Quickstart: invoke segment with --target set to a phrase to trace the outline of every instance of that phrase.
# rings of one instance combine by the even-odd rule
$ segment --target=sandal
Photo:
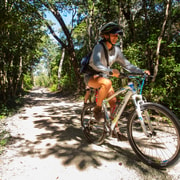
[[[128,140],[126,136],[122,133],[120,132],[116,132],[115,129],[112,133],[112,137],[115,138],[116,138],[120,141],[127,141]]]

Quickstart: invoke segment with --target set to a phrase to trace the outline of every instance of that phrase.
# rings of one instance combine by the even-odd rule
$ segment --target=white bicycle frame
[[[133,92],[133,90],[128,86],[122,88],[116,92],[111,96],[103,101],[102,106],[104,110],[106,119],[111,125],[110,128],[111,128],[111,132],[115,127],[115,126],[120,118],[127,104],[131,97],[134,103],[138,117],[140,121],[143,131],[147,137],[149,134],[146,129],[143,117],[142,116],[140,105],[144,104],[143,96],[139,94],[136,93],[138,92]],[[125,96],[123,100],[119,106],[117,108],[115,116],[113,120],[111,122],[108,112],[107,107],[108,101],[120,94],[121,94],[125,93]],[[148,124],[151,130],[153,131],[152,124],[151,126],[150,120],[148,114],[148,112],[146,112],[146,119],[148,120]],[[107,130],[108,133],[108,128],[106,128]]]

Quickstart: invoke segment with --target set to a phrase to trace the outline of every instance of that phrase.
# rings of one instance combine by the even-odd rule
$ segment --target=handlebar
[[[119,79],[120,78],[127,78],[131,79],[136,78],[138,79],[141,78],[145,79],[149,77],[154,77],[145,73],[120,73]]]
[[[148,77],[154,77],[151,75],[149,75],[145,73],[120,73],[119,78],[123,79],[121,78],[133,79],[137,82],[136,84],[136,88],[135,88],[138,92],[139,90],[141,95],[142,93],[142,91],[145,81],[148,81]],[[113,76],[109,75],[107,76],[111,77]],[[98,75],[101,76],[101,73]]]
[[[151,75],[149,75],[145,73],[120,73],[119,79],[120,78],[124,78],[133,79],[137,82],[136,87],[133,87],[137,90],[135,91],[139,91],[140,94],[142,94],[142,92],[144,85],[145,81],[148,81],[148,77],[154,77]]]

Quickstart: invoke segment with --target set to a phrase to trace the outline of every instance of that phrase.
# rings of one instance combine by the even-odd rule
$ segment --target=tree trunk
[[[132,9],[131,5],[131,1],[127,1],[129,2],[127,3],[124,1],[119,1],[119,5],[126,20],[128,24],[130,35],[131,33],[131,39],[129,40],[133,42],[135,40],[135,36],[134,29],[135,29],[134,27],[134,23],[133,14],[131,12],[131,7]]]
[[[71,57],[70,60],[74,69],[75,75],[76,75],[77,83],[77,90],[79,93],[80,89],[80,83],[81,79],[80,75],[79,68],[78,60],[76,58],[74,46],[73,41],[71,35],[71,34],[68,29],[64,22],[62,17],[57,8],[55,4],[50,4],[43,2],[42,2],[49,10],[50,11],[52,12],[54,16],[57,20],[62,28],[66,37],[66,41],[64,41],[68,43],[68,45],[67,45],[56,35],[51,26],[47,23],[46,24],[48,27],[51,33],[55,38],[57,40],[70,56]]]
[[[14,89],[13,96],[16,94],[17,90],[20,80],[22,73],[22,62],[23,64],[22,55],[19,59],[19,68],[16,73],[17,73],[17,77],[16,81],[13,82],[15,82]]]
[[[62,67],[65,55],[65,48],[63,48],[62,53],[62,55],[59,63],[58,72],[58,89],[60,89],[60,83],[61,75]]]
[[[168,10],[169,12],[169,7],[171,0],[167,0],[167,3],[166,8],[164,21],[162,26],[160,36],[159,34],[158,40],[156,54],[155,64],[153,77],[152,81],[154,82],[158,73],[159,61],[159,55],[161,43],[163,35],[165,30],[165,26],[168,18],[168,13],[169,15]]]
[[[90,14],[89,18],[87,18],[88,30],[88,34],[89,38],[88,36],[88,42],[89,46],[88,47],[88,51],[92,50],[92,42],[91,37],[93,36],[92,32],[93,34],[92,29],[92,18],[94,14],[94,1],[93,4],[92,9],[91,7],[89,14],[90,12]]]

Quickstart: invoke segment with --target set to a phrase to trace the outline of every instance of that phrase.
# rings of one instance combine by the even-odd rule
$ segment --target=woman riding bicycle
[[[150,74],[150,72],[148,71],[144,71],[133,65],[124,57],[119,47],[115,46],[116,43],[119,35],[122,35],[122,31],[119,25],[113,22],[109,22],[102,27],[100,31],[100,34],[103,39],[103,43],[108,53],[108,57],[109,63],[107,63],[106,56],[103,47],[100,43],[95,46],[92,53],[89,64],[90,67],[98,73],[90,73],[85,74],[85,83],[90,87],[97,89],[99,89],[98,98],[96,103],[96,107],[94,109],[94,116],[97,121],[99,121],[104,118],[104,114],[101,112],[102,106],[102,101],[106,98],[110,96],[114,93],[114,89],[113,89],[111,80],[108,78],[108,74],[115,77],[119,77],[120,73],[117,69],[111,69],[112,64],[116,62],[118,63],[124,68],[130,72],[135,73],[145,73]],[[116,103],[116,98],[114,98],[109,101],[111,112],[112,112],[115,107]],[[109,68],[108,66],[107,64],[109,64]]]

